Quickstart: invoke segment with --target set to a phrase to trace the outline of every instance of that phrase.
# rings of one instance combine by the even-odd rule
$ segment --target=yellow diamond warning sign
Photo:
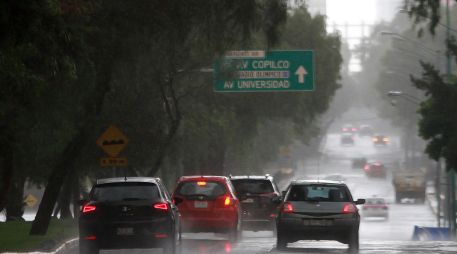
[[[31,194],[29,194],[25,197],[24,202],[28,207],[32,207],[35,206],[38,201],[37,198],[36,198]]]
[[[119,153],[123,150],[128,143],[129,141],[127,137],[116,127],[116,126],[112,125],[97,139],[96,144],[101,147],[106,154],[111,157],[117,157]]]

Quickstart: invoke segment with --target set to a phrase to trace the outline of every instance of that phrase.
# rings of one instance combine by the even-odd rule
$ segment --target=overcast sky
[[[363,22],[367,24],[379,23],[381,20],[390,21],[399,9],[402,2],[402,0],[327,0],[327,12],[328,22],[341,24],[346,22],[351,24]]]

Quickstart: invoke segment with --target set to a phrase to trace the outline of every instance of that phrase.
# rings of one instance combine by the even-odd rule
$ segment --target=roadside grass
[[[76,237],[78,233],[77,221],[72,219],[70,220],[62,220],[52,219],[46,235],[40,236],[30,236],[29,233],[32,223],[31,221],[22,221],[0,222],[0,253],[5,252],[20,252],[43,251],[52,251],[66,240]]]

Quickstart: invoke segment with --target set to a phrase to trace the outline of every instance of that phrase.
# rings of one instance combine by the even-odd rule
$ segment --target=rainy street
[[[354,146],[340,146],[340,134],[330,132],[322,145],[322,151],[326,158],[318,162],[316,158],[303,163],[301,170],[296,172],[294,179],[322,177],[337,174],[343,176],[353,195],[354,199],[376,196],[385,198],[388,202],[389,210],[389,218],[364,218],[361,210],[362,219],[359,232],[360,238],[360,254],[383,253],[431,254],[446,253],[455,253],[457,246],[457,242],[417,241],[412,241],[414,226],[421,226],[432,227],[436,226],[436,218],[428,202],[423,203],[417,203],[412,199],[404,199],[400,205],[395,203],[394,191],[390,171],[385,179],[371,178],[367,177],[361,169],[352,169],[350,159],[354,155],[361,155],[370,158],[381,158],[387,165],[394,166],[394,162],[401,158],[397,137],[393,136],[390,144],[386,147],[374,147],[369,137],[357,137]],[[313,254],[338,253],[346,253],[347,245],[332,241],[300,241],[289,244],[286,251],[276,251],[276,238],[271,231],[254,232],[250,231],[243,231],[241,242],[231,243],[224,234],[202,233],[183,233],[182,253],[247,253],[309,253]],[[131,254],[136,253],[151,253],[150,250],[106,250],[101,253]],[[73,248],[71,254],[77,254],[77,248]],[[162,253],[159,248],[152,253]]]

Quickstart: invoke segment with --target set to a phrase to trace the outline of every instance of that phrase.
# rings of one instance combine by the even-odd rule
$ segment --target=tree
[[[247,40],[251,31],[260,28],[265,30],[268,41],[272,41],[277,23],[281,15],[266,15],[283,12],[282,1],[222,1],[218,2],[208,1],[167,1],[105,1],[101,0],[87,4],[83,1],[76,1],[76,7],[84,6],[88,8],[72,8],[70,14],[81,14],[68,19],[72,25],[86,25],[77,28],[87,27],[77,31],[82,39],[88,46],[87,53],[94,64],[97,76],[96,85],[83,107],[82,120],[73,137],[67,144],[51,172],[39,210],[31,230],[31,234],[45,234],[50,216],[61,186],[76,158],[80,157],[84,147],[89,141],[94,126],[106,107],[105,97],[116,82],[120,81],[121,74],[126,74],[143,82],[142,76],[149,77],[147,81],[153,88],[153,97],[162,103],[165,112],[159,114],[158,130],[156,134],[157,140],[153,163],[149,175],[153,175],[161,164],[166,150],[174,136],[181,122],[177,93],[174,86],[178,73],[195,67],[202,62],[193,61],[192,49],[197,45],[202,49],[205,44],[207,56],[223,51],[231,42]],[[144,58],[150,58],[152,62],[149,68],[144,68]],[[124,68],[130,64],[141,64],[136,68]],[[264,22],[265,26],[261,26],[259,22]]]

